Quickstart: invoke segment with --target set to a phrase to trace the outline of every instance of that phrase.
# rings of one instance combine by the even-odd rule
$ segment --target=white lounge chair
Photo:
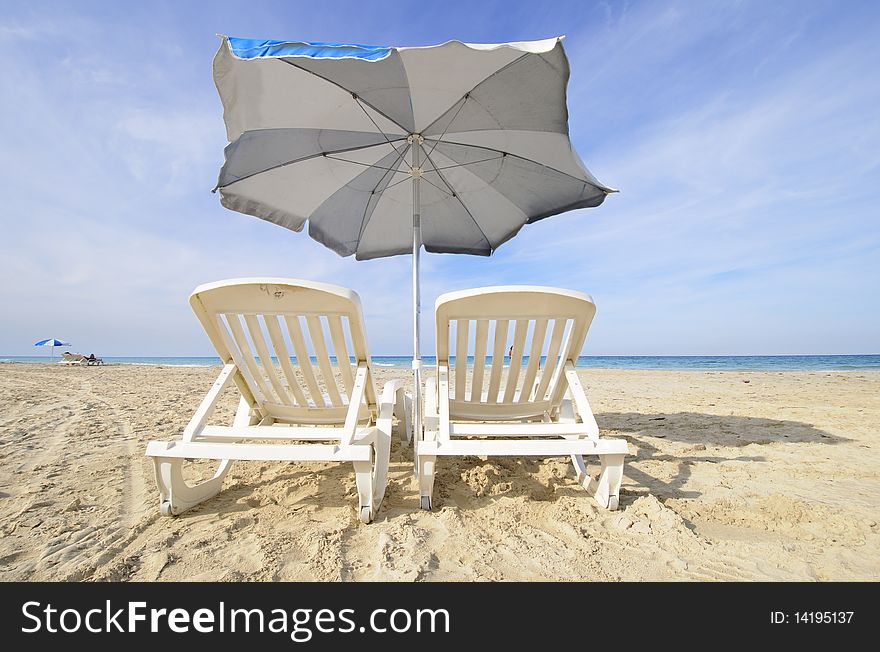
[[[189,301],[225,366],[177,442],[150,441],[145,452],[154,459],[162,515],[176,515],[217,494],[233,460],[321,461],[348,461],[354,463],[361,521],[368,523],[376,516],[386,488],[393,414],[397,416],[402,439],[410,439],[410,400],[403,390],[403,380],[386,383],[381,400],[377,399],[359,297],[353,291],[333,285],[284,278],[246,278],[210,283],[196,288]],[[209,425],[209,420],[222,391],[233,382],[242,396],[232,426]],[[195,486],[189,486],[182,477],[182,463],[186,457],[221,460],[215,476]],[[335,377],[328,349],[327,333],[337,360],[341,386]],[[308,339],[320,373],[312,369]],[[349,344],[355,361],[349,364]]]
[[[83,366],[87,364],[87,358],[81,354],[77,353],[64,352],[61,354],[62,358],[59,362],[59,364],[68,366],[72,365],[76,365]]]
[[[425,394],[425,434],[416,444],[421,508],[431,509],[436,459],[445,455],[570,456],[579,481],[604,508],[617,509],[627,443],[623,440],[599,439],[599,429],[574,367],[596,310],[590,295],[562,289],[527,286],[500,286],[453,292],[439,296],[436,305],[437,349],[437,377],[427,379]],[[587,473],[583,455],[597,455],[602,466],[597,480]],[[513,347],[506,382],[501,384],[511,322]],[[450,337],[454,337],[454,364],[450,357]],[[472,369],[467,364],[469,350],[473,350],[474,362]],[[546,350],[546,364],[541,368],[541,355]]]

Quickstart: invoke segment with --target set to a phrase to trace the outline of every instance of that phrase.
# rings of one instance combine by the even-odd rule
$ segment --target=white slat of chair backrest
[[[217,313],[214,317],[215,325],[214,327],[220,338],[243,378],[253,394],[258,404],[264,404],[266,401],[266,396],[253,376],[245,360],[231,336],[223,316]]]
[[[490,384],[486,399],[488,403],[529,402],[542,399],[543,395],[534,397],[532,392],[541,364],[541,358],[546,338],[548,319],[516,320],[513,341],[513,356],[510,361],[507,380],[503,392],[499,397],[502,372],[496,371],[495,360],[501,362],[498,368],[503,369],[507,337],[495,340],[492,370],[497,384],[494,392]],[[459,364],[459,361],[466,361],[469,348],[469,320],[457,319],[456,323],[455,346],[455,384],[454,397],[455,401],[483,402],[483,389],[490,323],[496,320],[477,319],[474,343],[474,359],[470,394],[465,392],[468,368],[466,364]],[[526,357],[526,347],[530,327],[532,335],[522,385],[518,382]],[[503,333],[504,327],[499,330],[496,322],[496,333]]]
[[[508,376],[505,390],[503,398],[503,403],[511,403],[514,399],[522,363],[525,342],[529,325],[529,320],[517,320],[514,333],[513,348],[508,371]]]
[[[478,319],[476,328],[474,360],[472,384],[470,399],[471,402],[481,402],[483,382],[486,360],[486,353],[488,340],[489,320],[485,319]]]
[[[454,345],[456,363],[454,396],[450,398],[456,413],[466,418],[479,420],[481,413],[493,420],[505,415],[515,418],[517,414],[533,416],[535,409],[555,411],[559,405],[564,384],[559,381],[565,362],[575,362],[595,312],[595,306],[589,296],[576,291],[526,286],[506,286],[453,292],[439,298],[437,302],[438,365],[451,366],[450,354]],[[457,366],[460,360],[467,361],[469,327],[462,326],[475,319],[477,330],[474,340],[474,361],[470,394],[459,387],[468,379],[467,366]],[[506,382],[502,385],[503,368],[511,340],[513,345]],[[458,325],[454,344],[450,342],[450,326],[453,321]],[[491,364],[486,354],[490,338],[493,342]],[[480,413],[479,404],[485,404],[490,411]],[[482,392],[487,373],[489,377],[487,392]],[[514,333],[510,333],[510,321],[515,321]],[[487,362],[491,370],[485,370]]]
[[[229,343],[234,356],[249,372],[248,376],[267,400],[289,406],[309,407],[309,402],[297,378],[278,320],[279,316],[274,314],[240,314],[228,313],[224,315],[228,327]],[[344,407],[341,392],[334,373],[321,316],[307,314],[303,315],[283,315],[296,353],[297,363],[314,405],[325,408],[328,398],[332,407]],[[345,333],[341,318],[335,315],[326,317],[334,349],[342,352],[337,358],[347,399],[355,384],[345,341]],[[310,340],[312,345],[327,395],[322,392],[308,354]],[[304,317],[307,328],[303,331],[299,318]],[[278,368],[272,360],[273,351],[278,361]],[[268,342],[264,334],[262,323],[269,337]],[[240,323],[243,318],[245,329]]]
[[[190,297],[190,303],[223,361],[236,364],[233,379],[246,401],[251,401],[266,416],[287,421],[323,424],[341,423],[351,416],[345,405],[357,388],[352,366],[363,366],[360,409],[356,411],[358,420],[377,412],[377,396],[371,371],[360,301],[355,292],[337,286],[294,279],[270,278],[246,278],[206,284],[196,289]],[[310,351],[315,353],[318,370],[311,365]],[[332,356],[337,358],[339,373],[334,373]],[[322,390],[317,374],[326,384],[326,396]],[[292,363],[291,354],[296,354],[296,364]],[[352,365],[349,350],[355,358]]]
[[[260,391],[266,398],[269,402],[276,402],[280,400],[279,398],[274,396],[262,372],[259,367],[248,343],[241,322],[239,314],[230,314],[226,313],[225,317],[240,355]]]
[[[330,357],[326,345],[321,320],[318,316],[310,315],[306,317],[306,321],[318,365],[324,380],[324,385],[327,391],[331,404],[336,407],[340,407],[343,405],[335,378],[332,369]]]
[[[559,357],[560,349],[566,328],[567,320],[563,319],[554,319],[550,340],[550,344],[547,352],[545,369],[542,372],[541,378],[535,393],[536,400],[540,400],[544,399],[547,393],[549,386],[559,362]]]
[[[487,400],[490,404],[498,401],[498,397],[506,350],[506,344],[509,325],[509,320],[495,320],[495,329],[491,371]]]
[[[329,326],[331,335],[332,344],[345,391],[346,396],[350,399],[352,395],[354,382],[353,377],[352,368],[345,338],[344,329],[341,317],[335,315],[328,317]]]
[[[468,352],[469,320],[462,320],[460,319],[456,321],[456,348],[455,371],[455,400],[465,400],[465,390],[468,366],[467,362]]]
[[[287,386],[292,393],[297,405],[307,407],[308,403],[304,395],[294,369],[291,363],[290,355],[284,340],[283,334],[279,325],[278,315],[264,315],[268,333],[287,382]]]
[[[304,379],[312,400],[315,406],[322,407],[327,406],[319,387],[314,374],[308,350],[301,327],[299,317],[295,315],[284,315],[284,320],[287,326],[295,352],[298,367]]]
[[[574,338],[573,334],[575,325],[571,323],[569,328],[567,328],[559,356],[558,357],[558,364],[551,379],[548,392],[549,399],[553,405],[558,405],[561,401],[567,385],[561,381],[564,375],[565,364],[572,356],[571,350],[574,344]]]
[[[535,324],[532,337],[532,344],[529,353],[529,359],[519,398],[520,402],[526,402],[534,400],[537,398],[532,396],[532,390],[540,364],[546,334],[548,319],[538,319],[534,321]]]
[[[261,327],[257,316],[249,314],[244,314],[244,320],[253,343],[259,356],[263,373],[267,376],[272,387],[283,404],[292,406],[294,403],[289,393],[282,384],[263,336]]]

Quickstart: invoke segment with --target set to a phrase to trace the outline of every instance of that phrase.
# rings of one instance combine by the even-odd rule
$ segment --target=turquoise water
[[[880,370],[880,355],[804,355],[800,356],[581,356],[578,360],[577,367],[598,368],[670,370],[743,370],[766,371],[805,370],[823,371]],[[221,364],[218,357],[115,357],[103,356],[105,364],[138,364],[184,366],[210,366]],[[410,356],[373,356],[372,361],[378,367],[410,369]],[[0,356],[0,362],[49,363],[49,356]],[[434,356],[424,356],[423,365],[430,366],[437,364]]]

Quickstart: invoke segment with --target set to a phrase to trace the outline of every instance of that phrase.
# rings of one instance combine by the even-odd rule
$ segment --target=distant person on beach
[[[513,350],[514,348],[512,344],[509,348],[508,354],[508,358],[512,359],[510,360],[512,361],[513,354]],[[541,367],[541,361],[539,358],[538,366],[539,370]]]

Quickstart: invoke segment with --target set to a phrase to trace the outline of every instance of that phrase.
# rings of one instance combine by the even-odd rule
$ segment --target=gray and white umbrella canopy
[[[308,221],[310,236],[341,255],[361,260],[410,253],[414,254],[415,368],[418,364],[418,252],[422,245],[428,252],[489,255],[527,224],[568,210],[598,206],[613,189],[601,184],[586,168],[569,142],[566,99],[569,65],[560,39],[488,45],[452,41],[438,46],[409,48],[224,38],[214,60],[214,77],[223,105],[229,143],[217,185],[223,206],[300,232]]]
[[[214,76],[223,104],[229,143],[217,186],[224,206],[300,232],[308,220],[310,236],[342,255],[366,259],[412,252],[412,188],[406,182],[421,172],[421,241],[427,251],[488,255],[527,224],[564,211],[600,205],[611,189],[598,182],[580,160],[569,142],[566,97],[569,65],[560,39],[495,45],[472,45],[455,41],[432,47],[398,48],[313,44],[224,38],[214,61]]]

